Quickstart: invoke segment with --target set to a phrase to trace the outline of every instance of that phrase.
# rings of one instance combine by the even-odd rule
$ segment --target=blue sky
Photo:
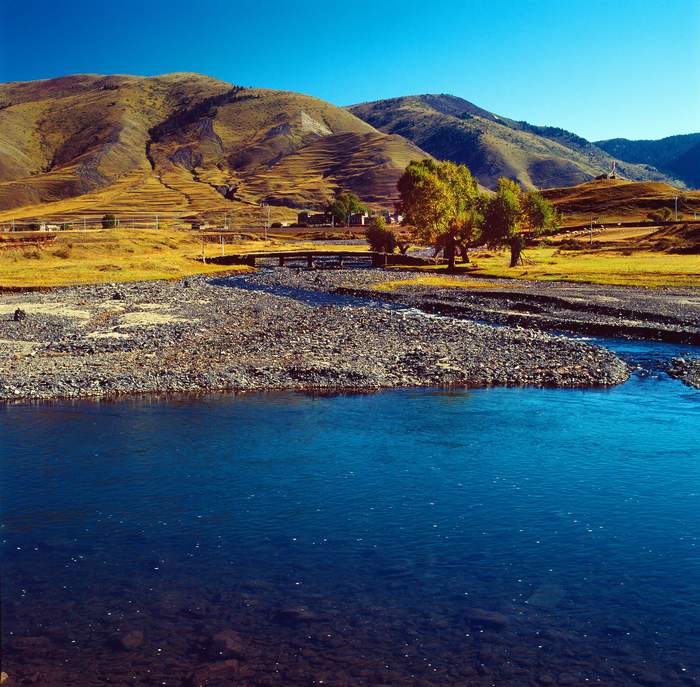
[[[0,81],[31,80],[81,72],[153,75],[176,71],[200,72],[238,84],[287,89],[311,94],[340,105],[409,94],[431,92],[456,94],[500,115],[566,128],[593,140],[612,137],[649,138],[700,130],[700,0],[499,0],[368,1],[270,0],[145,1],[45,0],[0,0]]]

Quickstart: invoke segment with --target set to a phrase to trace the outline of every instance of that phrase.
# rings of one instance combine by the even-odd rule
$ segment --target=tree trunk
[[[524,241],[523,237],[519,235],[516,235],[510,238],[510,248],[511,252],[510,265],[511,268],[516,266],[521,259],[521,255],[524,248]]]
[[[448,266],[447,270],[451,273],[455,272],[455,242],[454,237],[448,236],[445,241],[444,255],[448,262]]]

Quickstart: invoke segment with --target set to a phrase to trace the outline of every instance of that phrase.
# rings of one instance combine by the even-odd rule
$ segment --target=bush
[[[102,218],[101,222],[104,229],[116,228],[117,224],[117,218],[112,214],[105,214]]]
[[[650,212],[647,216],[651,221],[660,222],[666,222],[671,220],[673,216],[672,210],[668,207],[664,207],[660,209]]]
[[[397,237],[393,229],[389,228],[383,216],[374,216],[371,220],[369,225],[365,231],[365,235],[372,251],[379,252],[393,253],[397,245]]]
[[[54,256],[62,259],[66,259],[70,257],[71,253],[71,245],[65,245],[67,246],[62,246],[53,251]]]

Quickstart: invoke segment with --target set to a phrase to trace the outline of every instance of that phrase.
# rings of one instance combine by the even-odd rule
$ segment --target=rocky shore
[[[671,362],[669,370],[669,374],[674,377],[681,380],[689,386],[700,389],[700,358],[674,358]]]
[[[432,316],[418,310],[394,305],[350,302],[335,298],[305,299],[299,288],[325,295],[354,279],[371,280],[387,273],[375,270],[304,271],[284,268],[257,273],[246,281],[193,278],[183,281],[69,287],[45,292],[5,294],[0,297],[0,400],[9,401],[89,397],[110,397],[122,394],[281,389],[336,391],[424,385],[457,385],[461,386],[514,385],[575,387],[618,384],[628,378],[627,366],[610,351],[543,332],[511,327],[494,327],[461,319]],[[250,290],[251,282],[268,291]]]

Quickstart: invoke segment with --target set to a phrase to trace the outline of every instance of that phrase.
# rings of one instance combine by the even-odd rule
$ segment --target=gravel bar
[[[128,394],[291,389],[310,391],[345,391],[418,386],[532,386],[575,387],[613,385],[628,379],[628,367],[611,352],[588,344],[534,330],[490,326],[456,318],[432,316],[417,310],[386,304],[313,304],[289,296],[250,290],[251,281],[263,287],[293,288],[313,284],[316,291],[327,292],[350,279],[376,279],[377,270],[332,270],[305,271],[285,268],[263,271],[246,278],[246,283],[198,277],[185,280],[70,287],[39,292],[0,295],[0,400],[11,401],[90,397],[111,397]]]

